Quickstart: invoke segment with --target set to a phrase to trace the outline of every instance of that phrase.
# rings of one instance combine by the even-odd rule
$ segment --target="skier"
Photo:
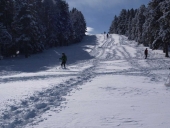
[[[62,62],[61,61],[61,65],[62,69],[64,65],[64,68],[66,68],[65,65],[67,61],[67,57],[64,52],[63,54],[62,52],[62,56],[63,57],[59,58]]]
[[[107,37],[108,39],[109,35],[107,32]]]
[[[147,47],[144,52],[145,56],[145,59],[147,59],[148,53]]]

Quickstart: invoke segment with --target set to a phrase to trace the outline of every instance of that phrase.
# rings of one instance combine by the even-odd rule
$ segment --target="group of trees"
[[[25,54],[26,58],[30,54],[41,52],[46,48],[53,47],[62,46],[66,46],[70,44],[80,42],[85,34],[86,30],[86,23],[83,14],[75,8],[69,11],[69,5],[63,0],[6,0],[0,0],[0,55],[8,56],[17,52],[15,51],[20,51],[21,54]]]
[[[122,10],[119,16],[115,16],[110,27],[109,32],[110,33],[114,33],[124,35],[126,35],[129,39],[137,41],[139,44],[143,44],[146,46],[148,46],[153,49],[163,49],[163,53],[164,52],[166,57],[168,57],[168,48],[170,40],[170,0],[151,0],[153,1],[149,2],[147,7],[144,5],[140,5],[142,6],[138,9],[125,10],[125,9]]]

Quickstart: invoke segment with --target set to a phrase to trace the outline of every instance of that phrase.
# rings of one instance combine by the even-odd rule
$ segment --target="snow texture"
[[[106,35],[99,34],[97,35],[93,35],[85,36],[81,43],[66,47],[54,48],[50,50],[47,50],[40,54],[33,55],[27,59],[21,56],[7,60],[0,60],[0,77],[0,128],[116,128],[168,128],[170,125],[169,117],[170,118],[169,110],[170,88],[164,85],[170,85],[169,78],[169,58],[165,58],[163,53],[159,50],[154,51],[149,49],[149,54],[148,59],[144,59],[144,49],[147,48],[136,44],[138,42],[130,41],[124,36],[112,34],[107,39]],[[65,69],[61,69],[59,59],[62,52],[65,52],[68,58],[68,62]]]

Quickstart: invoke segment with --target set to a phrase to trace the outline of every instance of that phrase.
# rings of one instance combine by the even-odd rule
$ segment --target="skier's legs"
[[[66,62],[64,61],[62,61],[61,66],[62,68],[64,66],[65,69]]]
[[[63,61],[61,64],[61,67],[63,67]]]
[[[65,67],[66,63],[67,62],[63,62],[64,68],[67,68]]]

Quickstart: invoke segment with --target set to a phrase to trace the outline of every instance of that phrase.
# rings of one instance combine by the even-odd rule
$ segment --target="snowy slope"
[[[102,34],[96,35],[86,36],[82,42],[69,47],[55,48],[48,50],[41,54],[34,55],[27,59],[20,57],[11,60],[1,60],[0,71],[0,96],[1,94],[0,103],[0,110],[1,115],[0,120],[0,127],[5,128],[88,128],[111,128],[115,127],[122,128],[168,128],[170,125],[169,117],[170,119],[169,109],[170,105],[169,101],[170,97],[170,87],[163,85],[169,82],[167,78],[169,73],[169,58],[164,58],[164,54],[160,50],[155,51],[149,50],[149,55],[148,59],[144,59],[144,46],[138,46],[136,42],[127,40],[127,38],[123,36],[113,34],[108,38]],[[68,62],[66,70],[61,68],[59,58],[64,51],[68,57]]]

